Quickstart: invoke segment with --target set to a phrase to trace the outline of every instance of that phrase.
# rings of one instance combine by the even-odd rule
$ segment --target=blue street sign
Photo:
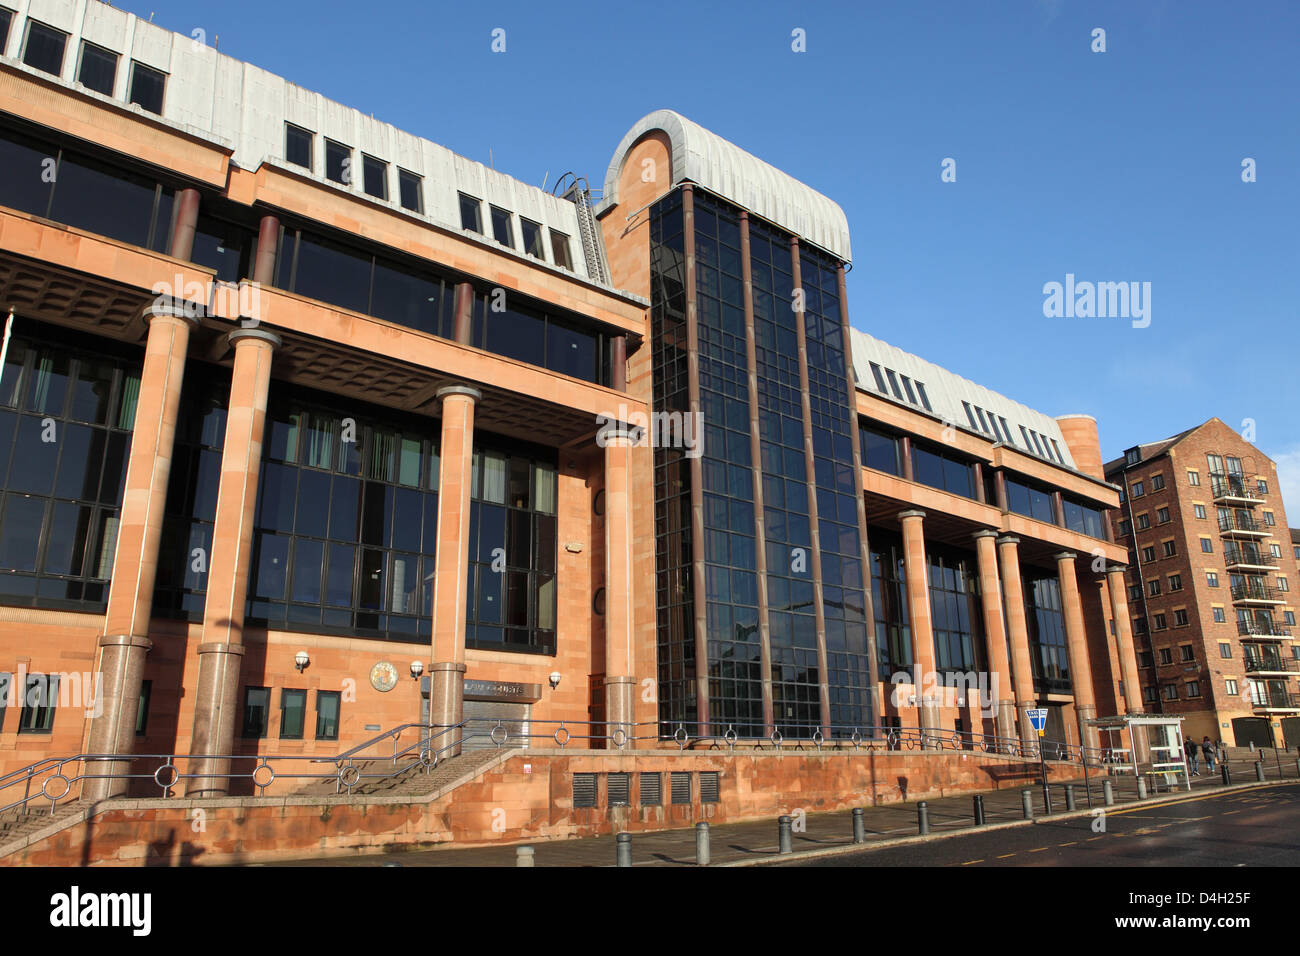
[[[1026,709],[1026,714],[1035,730],[1041,734],[1045,728],[1048,710],[1044,708]]]

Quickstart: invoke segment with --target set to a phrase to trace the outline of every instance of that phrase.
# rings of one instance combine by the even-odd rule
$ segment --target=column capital
[[[268,344],[274,349],[278,349],[282,344],[281,338],[273,332],[257,327],[240,327],[227,334],[227,340],[230,345],[235,346],[242,341],[258,341]]]
[[[143,317],[147,325],[152,325],[153,320],[159,318],[178,319],[189,323],[191,329],[198,328],[201,324],[200,314],[202,307],[197,308],[182,301],[178,302],[172,297],[161,295],[144,309]]]
[[[1117,573],[1122,575],[1127,573],[1128,567],[1126,564],[1115,564],[1106,566],[1106,575]]]
[[[145,636],[126,634],[101,635],[98,641],[98,646],[102,647],[119,646],[126,646],[143,648],[146,652],[153,647],[153,642]]]
[[[448,396],[462,395],[470,399],[477,404],[481,400],[482,396],[481,392],[474,387],[462,385],[449,385],[438,389],[434,398],[440,402]]]
[[[1075,552],[1063,551],[1058,553],[1053,557],[1060,563],[1067,561],[1073,561],[1077,558],[1077,554]]]
[[[990,538],[996,538],[1000,535],[998,531],[987,529],[983,529],[973,533],[971,537],[975,539]]]
[[[1003,535],[998,537],[997,541],[998,545],[1019,545],[1020,540],[1017,536],[1009,535]]]
[[[898,513],[897,517],[900,521],[911,518],[923,519],[926,515],[925,511],[918,509],[911,509]]]

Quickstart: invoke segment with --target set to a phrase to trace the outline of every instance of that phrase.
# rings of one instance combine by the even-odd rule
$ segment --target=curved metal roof
[[[688,180],[826,250],[842,261],[851,261],[848,221],[839,205],[824,195],[714,133],[671,110],[657,110],[642,118],[626,133],[615,151],[605,177],[602,208],[618,202],[618,180],[628,150],[646,134],[656,130],[664,131],[671,143],[673,185]]]

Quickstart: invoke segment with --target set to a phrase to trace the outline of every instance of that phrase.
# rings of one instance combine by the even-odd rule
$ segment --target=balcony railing
[[[1273,622],[1237,621],[1238,633],[1242,636],[1272,637],[1283,638],[1292,636],[1290,630]]]
[[[1279,690],[1270,689],[1263,692],[1252,693],[1252,705],[1255,710],[1268,709],[1300,709],[1300,694]]]
[[[1253,502],[1263,501],[1263,497],[1247,478],[1241,475],[1223,474],[1215,474],[1210,474],[1213,499],[1234,499]]]
[[[1244,657],[1245,672],[1250,673],[1281,673],[1290,674],[1300,672],[1300,660],[1289,659],[1271,655],[1260,655],[1247,653]]]
[[[1232,599],[1236,602],[1252,601],[1276,603],[1284,603],[1271,586],[1260,584],[1242,584],[1231,587]]]
[[[1221,532],[1227,534],[1237,533],[1254,534],[1269,534],[1269,530],[1264,524],[1247,515],[1236,515],[1230,514],[1219,517],[1218,524]]]
[[[1227,547],[1224,552],[1225,564],[1230,567],[1235,566],[1246,566],[1268,568],[1278,568],[1279,558],[1259,549]]]

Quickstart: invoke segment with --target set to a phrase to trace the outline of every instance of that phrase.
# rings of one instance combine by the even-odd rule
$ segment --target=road
[[[848,853],[787,865],[857,867],[947,866],[951,867],[1026,866],[1113,866],[1136,867],[1200,866],[1215,867],[1300,865],[1300,786],[1276,786],[1217,795],[1191,796],[1184,800],[1157,805],[1115,808],[1105,814],[1103,833],[1093,830],[1101,821],[1089,818],[1041,822],[1035,825],[954,837],[925,843]]]

